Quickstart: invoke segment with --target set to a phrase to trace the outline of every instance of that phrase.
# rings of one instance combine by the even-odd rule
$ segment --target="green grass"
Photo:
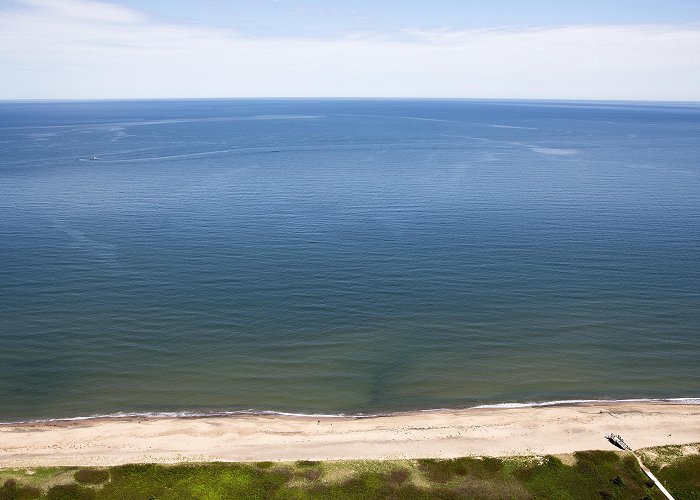
[[[37,487],[25,485],[14,479],[6,479],[0,489],[0,499],[32,499],[40,497],[42,493],[41,489]]]
[[[700,455],[694,455],[677,460],[671,465],[659,469],[651,470],[654,474],[676,499],[700,499]]]
[[[109,470],[104,469],[100,469],[84,468],[86,469],[81,469],[74,473],[74,477],[77,482],[84,484],[101,484],[106,482],[110,479],[110,474]]]
[[[653,499],[661,497],[640,470],[632,456],[614,452],[577,452],[567,465],[554,456],[505,459],[490,458],[426,459],[419,460],[327,462],[301,461],[290,463],[220,463],[167,465],[137,464],[105,468],[53,468],[28,470],[14,469],[0,470],[0,500],[32,498],[84,500],[115,499],[207,499],[329,499],[486,499]],[[700,456],[660,452],[656,456],[674,456],[674,460],[655,470],[660,480],[680,499],[700,499]]]

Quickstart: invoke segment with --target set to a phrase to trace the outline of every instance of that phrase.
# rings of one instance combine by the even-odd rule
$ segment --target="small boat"
[[[98,157],[93,155],[91,156],[90,157],[89,155],[88,160],[98,160]]]

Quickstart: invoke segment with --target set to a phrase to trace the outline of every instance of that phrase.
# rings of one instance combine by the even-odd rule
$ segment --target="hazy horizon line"
[[[570,102],[593,103],[607,102],[624,103],[658,103],[691,104],[700,105],[700,100],[637,99],[609,98],[601,99],[579,98],[542,98],[520,97],[445,97],[423,96],[399,97],[369,96],[354,97],[350,96],[234,96],[199,97],[181,96],[183,97],[115,97],[93,98],[0,98],[0,103],[83,102],[119,102],[158,101],[208,101],[227,100],[270,101],[407,101],[500,101],[533,102]]]

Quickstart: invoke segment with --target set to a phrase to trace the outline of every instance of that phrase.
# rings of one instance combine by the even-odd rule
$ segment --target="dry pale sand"
[[[108,418],[83,421],[0,425],[0,467],[22,467],[60,465],[107,465],[148,462],[169,463],[187,461],[264,461],[415,458],[420,457],[450,457],[474,455],[505,456],[535,454],[555,454],[594,449],[615,449],[603,436],[610,432],[620,434],[634,448],[671,444],[686,444],[700,441],[700,405],[657,403],[598,403],[577,405],[526,408],[446,410],[367,418],[328,418],[277,416],[247,416],[188,418]]]

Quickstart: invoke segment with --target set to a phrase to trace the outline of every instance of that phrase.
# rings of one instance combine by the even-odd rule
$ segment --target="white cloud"
[[[145,20],[145,16],[138,11],[117,5],[89,0],[23,0],[22,4],[40,9],[46,15],[65,17],[84,20],[112,23],[122,23],[139,22]]]
[[[83,0],[25,0],[23,9],[5,10],[0,18],[0,98],[89,98],[255,96],[357,96],[494,97],[700,100],[700,29],[696,26],[648,25],[546,27],[526,30],[500,29],[460,31],[439,31],[406,30],[389,36],[358,35],[330,40],[303,38],[252,38],[209,27],[158,22],[146,18],[141,12],[106,3]]]

